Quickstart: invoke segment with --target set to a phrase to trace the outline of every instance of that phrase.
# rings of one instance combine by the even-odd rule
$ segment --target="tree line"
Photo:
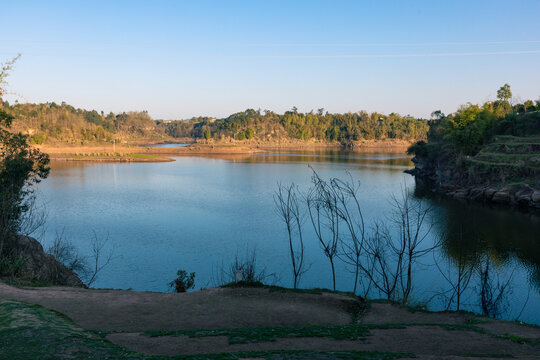
[[[432,112],[432,119],[428,121],[429,129],[427,133],[427,142],[421,141],[410,147],[409,152],[424,156],[436,156],[442,152],[452,156],[475,156],[484,145],[491,143],[496,135],[508,135],[522,137],[540,134],[540,101],[527,100],[521,103],[511,104],[512,93],[509,85],[505,84],[497,92],[497,99],[493,101],[488,101],[482,104],[476,104],[468,103],[462,106],[454,113],[446,115],[439,110]]]
[[[87,110],[76,108],[63,102],[59,105],[54,102],[37,104],[21,103],[10,104],[6,101],[0,101],[0,109],[14,118],[11,130],[29,135],[29,142],[37,144],[55,142],[79,144],[89,142],[110,142],[117,140],[140,138],[159,138],[164,136],[163,130],[158,128],[157,124],[150,116],[147,111],[120,113],[116,114],[111,112],[107,114],[93,110]]]
[[[428,128],[427,121],[409,116],[404,116],[394,113],[387,115],[362,111],[354,113],[333,114],[320,109],[316,112],[312,111],[305,113],[298,112],[297,107],[281,115],[269,110],[264,111],[251,109],[236,113],[221,119],[202,117],[194,118],[188,121],[176,121],[165,123],[165,132],[172,137],[186,137],[198,139],[212,139],[233,138],[237,140],[252,139],[266,140],[270,141],[285,138],[304,140],[312,139],[331,142],[335,141],[346,142],[357,140],[376,140],[393,139],[414,140],[425,139]]]

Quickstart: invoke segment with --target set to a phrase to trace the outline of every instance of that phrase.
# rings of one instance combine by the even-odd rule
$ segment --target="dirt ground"
[[[91,290],[59,287],[17,288],[0,283],[0,299],[12,300],[41,305],[66,315],[84,329],[108,331],[107,340],[141,353],[161,355],[170,355],[248,351],[288,350],[361,351],[389,351],[415,354],[419,359],[486,359],[505,356],[521,359],[540,359],[540,328],[484,318],[462,313],[443,313],[413,312],[405,307],[377,302],[369,303],[362,313],[351,311],[360,302],[350,296],[329,293],[313,294],[255,288],[217,288],[182,294],[173,294],[112,290]],[[262,340],[243,343],[231,343],[227,336],[190,337],[182,334],[166,334],[151,337],[146,331],[275,327],[301,327],[315,325],[349,325],[353,323],[370,326],[369,334],[356,340],[346,340],[329,337],[287,336],[268,341]]]

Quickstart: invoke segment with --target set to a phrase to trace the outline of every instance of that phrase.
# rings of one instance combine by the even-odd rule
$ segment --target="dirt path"
[[[257,351],[294,350],[325,351],[370,351],[403,353],[402,358],[412,354],[421,359],[486,359],[505,356],[521,359],[540,359],[540,328],[478,317],[462,313],[443,313],[411,312],[408,308],[373,301],[359,317],[355,315],[359,302],[348,296],[328,293],[312,294],[254,288],[219,288],[183,294],[171,294],[108,290],[89,290],[57,287],[39,288],[16,288],[0,283],[0,298],[36,304],[61,312],[84,329],[108,331],[107,340],[143,354],[170,355]]]
[[[217,288],[181,294],[141,292],[116,290],[92,290],[62,287],[16,288],[0,283],[0,299],[14,300],[40,305],[67,315],[77,324],[86,329],[93,330],[139,332],[153,330],[201,329],[273,326],[305,326],[313,324],[326,325],[338,325],[350,323],[351,316],[346,307],[354,300],[346,296],[325,293],[321,295],[275,292],[264,289],[245,289]]]

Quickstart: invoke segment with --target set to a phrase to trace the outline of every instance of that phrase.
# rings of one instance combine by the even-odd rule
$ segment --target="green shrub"
[[[174,289],[178,293],[182,293],[194,287],[195,283],[194,281],[195,277],[195,273],[193,272],[188,275],[187,271],[183,270],[178,270],[177,273],[177,278],[173,281],[169,283],[169,286]]]
[[[47,137],[47,135],[43,132],[37,132],[32,138],[31,142],[38,145],[42,144],[46,141]]]

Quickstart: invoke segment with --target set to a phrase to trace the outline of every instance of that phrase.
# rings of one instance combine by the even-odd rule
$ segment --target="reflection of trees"
[[[399,154],[393,155],[383,154],[360,154],[352,152],[336,151],[331,150],[315,151],[299,151],[281,152],[277,151],[269,154],[261,154],[241,159],[242,162],[253,163],[269,163],[304,162],[308,163],[331,162],[335,162],[353,164],[371,165],[375,167],[380,165],[386,168],[399,166],[410,168],[412,164],[409,156],[404,156]]]
[[[417,191],[416,195],[427,198],[434,206],[434,215],[437,219],[437,225],[439,229],[439,233],[444,234],[441,251],[446,255],[457,261],[466,253],[471,259],[481,255],[489,256],[495,266],[501,266],[516,258],[529,270],[530,284],[540,290],[540,247],[538,243],[538,234],[540,234],[540,217],[536,214],[524,213],[514,209],[507,209],[485,206],[474,203],[466,203],[423,194]],[[462,241],[462,231],[467,234],[474,234],[474,236],[467,236],[466,241]]]
[[[471,281],[475,269],[478,263],[478,249],[468,246],[475,241],[470,242],[469,239],[475,238],[475,234],[468,234],[464,232],[463,227],[460,227],[459,237],[453,239],[452,243],[458,244],[458,246],[446,247],[445,252],[439,253],[435,260],[435,264],[439,271],[450,287],[450,290],[441,294],[447,303],[446,309],[449,310],[454,303],[456,311],[460,311],[463,295],[467,290]],[[448,263],[448,268],[445,272],[440,265],[445,259]],[[447,245],[450,242],[446,241]]]

